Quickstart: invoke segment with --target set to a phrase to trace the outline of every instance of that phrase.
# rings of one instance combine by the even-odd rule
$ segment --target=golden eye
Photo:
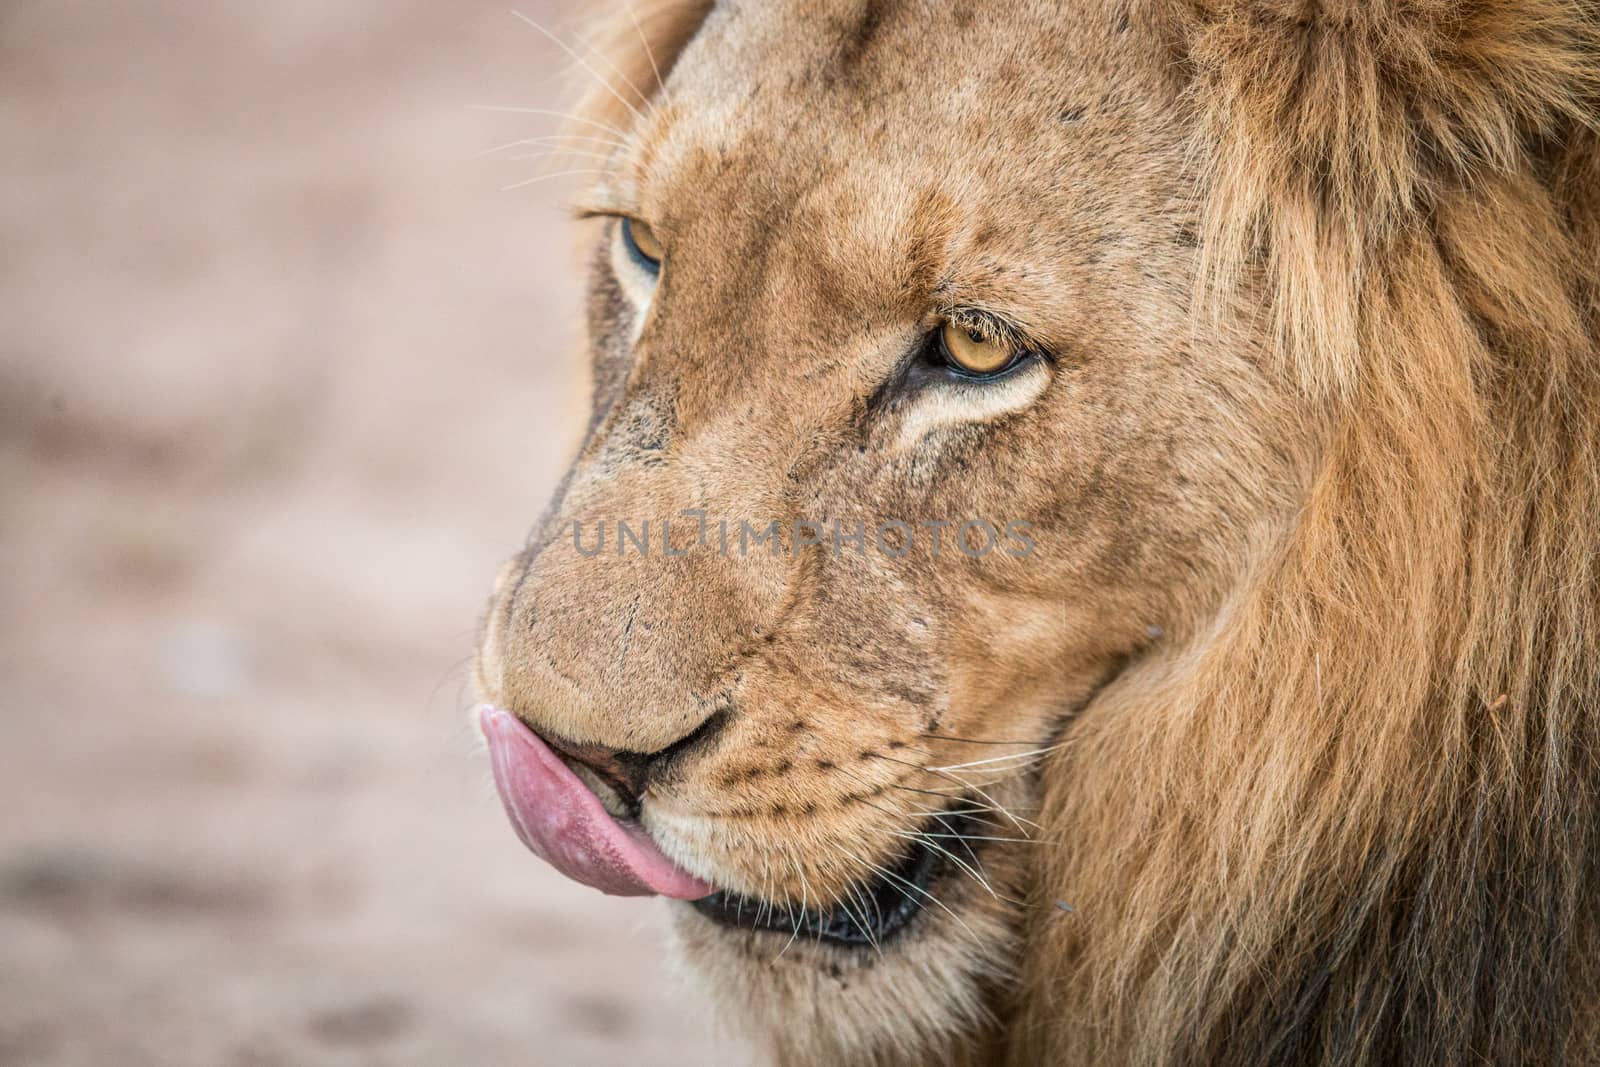
[[[659,270],[664,253],[661,242],[651,227],[643,221],[632,218],[623,218],[622,225],[624,241],[629,252],[647,271],[654,272]]]
[[[946,322],[942,328],[941,341],[947,358],[956,369],[972,375],[987,376],[996,374],[1012,364],[1017,354],[1014,348],[1005,341],[990,338],[971,328],[952,322]]]

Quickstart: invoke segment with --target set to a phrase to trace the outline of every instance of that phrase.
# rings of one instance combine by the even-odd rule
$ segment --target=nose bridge
[[[719,443],[698,433],[688,435],[660,389],[630,390],[599,427],[575,465],[563,500],[546,528],[524,579],[515,587],[502,630],[502,700],[534,727],[572,742],[646,754],[671,746],[725,706],[737,663],[759,625],[781,602],[785,562],[765,552],[724,551],[715,526],[722,516],[737,521],[751,509],[740,497],[752,484],[771,480],[738,463],[737,455],[710,456]]]
[[[813,424],[830,418],[815,401],[800,403],[792,368],[774,366],[797,311],[766,300],[765,269],[724,273],[716,284],[694,277],[675,290],[664,278],[651,319],[639,337],[629,372],[573,467],[560,505],[541,532],[540,545],[506,615],[503,689],[506,702],[536,728],[575,743],[646,753],[672,745],[726,705],[741,658],[786,601],[795,560],[756,538],[794,511],[796,455],[812,452]]]
[[[592,432],[579,462],[606,474],[635,463],[656,467],[686,459],[703,465],[740,438],[737,449],[747,460],[785,438],[785,424],[794,412],[775,393],[771,363],[783,360],[771,337],[784,327],[750,305],[729,299],[716,302],[725,308],[714,324],[680,325],[686,317],[676,307],[658,308],[632,352],[633,364],[615,398]]]
[[[795,331],[794,314],[735,293],[724,285],[696,285],[657,306],[633,353],[634,363],[616,398],[591,435],[574,469],[569,494],[571,506],[587,508],[593,498],[604,498],[608,510],[628,515],[676,516],[686,508],[753,520],[755,513],[781,510],[789,466],[839,407],[810,396],[821,384],[799,380],[808,370],[805,359],[785,337]],[[724,310],[716,315],[687,315],[685,309],[710,294]]]

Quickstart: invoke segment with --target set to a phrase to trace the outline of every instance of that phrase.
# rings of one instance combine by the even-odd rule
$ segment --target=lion
[[[551,509],[495,583],[475,668],[495,777],[526,843],[570,876],[610,892],[672,897],[674,943],[711,1002],[787,1064],[1408,1064],[1600,1062],[1600,22],[1589,0],[772,0],[662,0],[621,13],[579,61],[604,81],[579,120],[601,174],[585,190],[592,415]]]

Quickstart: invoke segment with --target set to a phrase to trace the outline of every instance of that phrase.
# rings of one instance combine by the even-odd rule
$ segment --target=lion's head
[[[594,396],[589,432],[553,506],[496,584],[477,664],[490,738],[503,793],[526,838],[571,874],[613,891],[676,895],[680,944],[728,1005],[796,1061],[1253,1062],[1555,1053],[1584,1048],[1595,897],[1600,473],[1600,166],[1596,19],[1579,0],[1134,0],[917,4],[886,0],[732,3],[655,3],[583,64],[609,84],[584,114],[584,145],[603,171],[584,196],[594,229],[589,310]]]

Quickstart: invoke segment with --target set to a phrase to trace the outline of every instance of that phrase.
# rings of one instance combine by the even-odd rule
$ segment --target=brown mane
[[[1282,355],[1329,411],[1326,455],[1291,543],[1261,548],[1250,587],[1174,671],[1122,688],[1116,711],[1088,719],[1053,774],[1052,818],[1064,842],[1056,875],[1096,924],[1051,923],[1035,931],[1023,1008],[1034,1048],[1071,1062],[1336,1063],[1588,1062],[1595,1057],[1600,671],[1600,154],[1594,131],[1600,56],[1595,15],[1585,4],[1522,0],[1492,3],[1181,4],[1174,19],[1211,149],[1204,240],[1215,294],[1254,270],[1268,274]]]

